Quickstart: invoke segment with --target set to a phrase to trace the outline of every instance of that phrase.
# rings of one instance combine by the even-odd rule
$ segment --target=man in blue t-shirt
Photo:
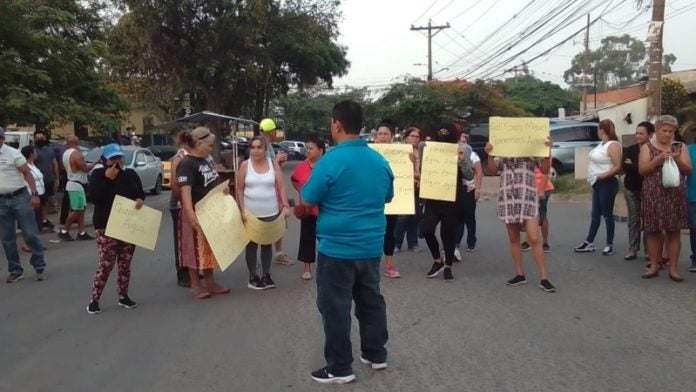
[[[688,192],[689,212],[690,243],[691,255],[690,257],[691,261],[691,265],[688,269],[689,272],[696,272],[696,174],[692,172],[692,174],[688,177],[687,188]],[[690,144],[688,147],[689,154],[692,162],[696,162],[696,144]]]
[[[351,322],[351,302],[355,301],[355,314],[359,322],[361,341],[361,362],[377,370],[386,368],[386,343],[388,338],[385,301],[380,292],[380,261],[383,250],[383,240],[386,228],[384,205],[393,198],[393,174],[386,160],[358,137],[362,126],[362,110],[357,103],[344,100],[333,107],[331,133],[338,146],[317,163],[309,180],[302,189],[302,199],[310,204],[319,206],[317,229],[318,249],[317,272],[317,305],[322,315],[325,335],[325,346],[324,351],[326,366],[312,373],[312,378],[319,383],[348,383],[355,379],[352,369]]]

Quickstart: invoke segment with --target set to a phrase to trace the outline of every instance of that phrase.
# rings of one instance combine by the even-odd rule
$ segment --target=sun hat
[[[112,144],[108,144],[104,149],[103,154],[102,154],[105,159],[112,159],[116,157],[120,157],[124,156],[124,153],[120,145],[113,143]]]
[[[259,125],[261,131],[266,132],[270,132],[276,129],[276,125],[274,121],[270,118],[266,118],[262,120],[261,121]]]

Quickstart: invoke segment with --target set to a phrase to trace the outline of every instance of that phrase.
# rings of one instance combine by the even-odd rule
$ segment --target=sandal
[[[190,290],[190,291],[193,297],[198,300],[206,299],[212,297],[211,293],[207,290],[203,288],[199,287],[195,288]]]
[[[230,292],[230,288],[228,288],[224,287],[216,285],[212,287],[207,289],[207,290],[210,294],[215,295],[226,294]]]
[[[668,273],[670,279],[675,282],[680,283],[684,281],[684,277],[683,279],[681,276],[674,274],[670,272],[669,275]]]

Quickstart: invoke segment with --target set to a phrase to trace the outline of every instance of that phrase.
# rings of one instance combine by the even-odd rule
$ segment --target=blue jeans
[[[614,218],[613,214],[615,198],[619,188],[618,180],[614,177],[609,179],[595,182],[593,186],[591,221],[589,232],[586,241],[591,243],[594,241],[600,225],[602,216],[604,218],[606,226],[607,236],[606,245],[613,245],[615,226]]]
[[[364,358],[374,363],[386,362],[387,352],[385,346],[388,339],[386,312],[386,304],[379,287],[380,275],[380,258],[361,260],[348,260],[332,258],[319,253],[316,272],[317,290],[317,305],[322,317],[325,336],[324,354],[328,372],[336,376],[345,376],[353,374],[352,370],[351,317],[351,304],[355,301],[355,315],[358,320],[361,342],[361,351]]]
[[[696,260],[696,202],[689,202],[689,219],[690,237],[691,261]]]
[[[8,263],[8,269],[11,274],[23,274],[23,269],[20,263],[16,240],[16,229],[17,222],[32,255],[29,261],[37,272],[42,271],[46,265],[44,258],[42,244],[38,236],[39,232],[33,209],[31,207],[31,199],[28,192],[24,192],[16,196],[8,198],[0,198],[0,235],[3,247]]]

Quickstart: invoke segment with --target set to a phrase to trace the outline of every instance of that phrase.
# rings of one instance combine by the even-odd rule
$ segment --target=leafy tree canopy
[[[546,81],[542,81],[531,76],[514,79],[509,79],[503,83],[504,92],[507,99],[516,106],[525,111],[536,116],[545,117],[557,117],[559,108],[565,108],[568,113],[579,110],[580,101],[580,97],[576,92],[567,90],[551,82]]]
[[[0,123],[34,124],[41,128],[46,127],[53,121],[71,121],[92,125],[105,130],[117,129],[123,114],[128,108],[127,102],[122,99],[110,84],[105,71],[104,62],[107,52],[103,39],[107,24],[101,16],[106,6],[98,1],[83,2],[70,0],[39,1],[35,0],[0,1],[0,95]]]
[[[597,78],[597,87],[599,91],[623,87],[637,83],[647,74],[648,64],[648,52],[643,42],[627,34],[620,36],[609,36],[601,40],[601,45],[598,49],[590,51],[588,57],[588,74],[584,82],[581,77],[585,56],[584,51],[580,52],[572,59],[570,68],[564,72],[565,81],[570,85],[580,87],[584,83],[591,83],[595,73]],[[663,58],[663,73],[671,73],[671,66],[677,59],[673,54],[666,54]]]

